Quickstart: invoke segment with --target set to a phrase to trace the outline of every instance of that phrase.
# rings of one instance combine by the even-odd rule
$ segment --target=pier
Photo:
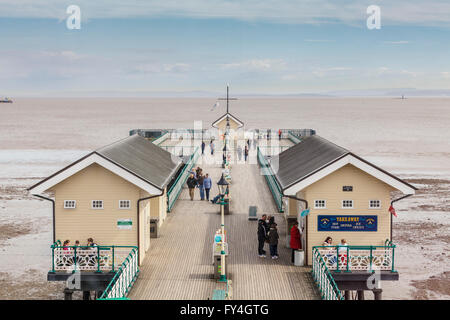
[[[232,280],[233,299],[256,299],[260,300],[291,299],[321,299],[317,289],[313,281],[309,267],[296,267],[290,262],[291,252],[286,247],[286,226],[284,217],[278,211],[264,177],[260,174],[258,164],[233,164],[232,175],[230,215],[225,216],[230,254],[227,260],[228,278]],[[140,269],[140,275],[128,297],[132,299],[210,299],[214,290],[224,286],[212,279],[212,236],[220,225],[219,205],[214,205],[210,202],[200,200],[197,192],[195,201],[190,201],[187,189],[185,187],[162,228],[160,237],[152,240],[150,251]],[[248,220],[249,206],[257,206],[258,217],[263,213],[274,215],[280,232],[279,251],[280,258],[276,260],[259,258],[257,254],[257,222]],[[215,183],[219,179],[222,169],[219,165],[207,166],[198,162],[204,173],[209,173]],[[218,193],[216,185],[211,188],[211,198]],[[204,157],[211,157],[206,151]],[[288,145],[293,143],[287,141],[283,141]]]

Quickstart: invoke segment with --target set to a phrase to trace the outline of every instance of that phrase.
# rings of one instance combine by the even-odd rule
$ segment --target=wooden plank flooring
[[[310,267],[294,267],[290,262],[291,251],[285,247],[286,226],[283,216],[277,213],[275,205],[264,178],[259,173],[259,167],[255,164],[234,164],[231,170],[233,180],[230,189],[232,214],[225,216],[225,224],[228,236],[230,255],[227,260],[228,276],[233,282],[233,299],[320,299],[310,274]],[[195,201],[189,201],[188,190],[184,189],[173,209],[162,226],[160,238],[151,239],[151,246],[141,267],[140,275],[129,296],[132,299],[197,299],[202,300],[211,298],[213,290],[224,286],[211,279],[213,271],[212,260],[212,246],[214,233],[220,226],[220,207],[209,202],[199,200],[199,194],[197,189]],[[280,235],[279,250],[280,259],[275,260],[259,258],[257,254],[257,221],[248,221],[248,208],[251,204],[258,207],[258,218],[263,213],[275,215]],[[213,181],[211,198],[218,194],[216,183],[220,179],[221,169],[220,165],[199,163],[205,172],[209,173]],[[208,146],[205,153],[210,151]],[[269,252],[267,244],[265,250]]]

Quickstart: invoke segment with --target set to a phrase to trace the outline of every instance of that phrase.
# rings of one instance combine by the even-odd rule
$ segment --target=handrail
[[[267,160],[266,160],[259,147],[257,147],[257,155],[258,161],[261,167],[266,169],[267,171],[264,175],[267,183],[274,199],[280,213],[284,212],[283,207],[283,194],[279,185],[274,177],[274,174],[270,165]]]
[[[166,140],[167,140],[168,136],[170,136],[170,134],[167,130],[166,132],[162,134],[158,137],[153,140],[152,142],[156,145],[158,145],[162,143]],[[160,140],[162,141],[157,141]],[[167,138],[166,136],[167,134]]]
[[[302,141],[300,137],[299,137],[293,133],[291,132],[293,131],[288,131],[288,137],[293,143],[297,144],[301,142]]]
[[[188,178],[188,174],[185,173],[189,171],[194,167],[199,155],[199,147],[196,147],[194,151],[189,158],[185,166],[167,193],[167,199],[168,203],[167,210],[169,213],[179,196],[182,190],[182,187]]]
[[[336,284],[333,277],[328,268],[317,247],[313,247],[312,274],[314,280],[320,292],[321,296],[323,300],[341,300],[345,299],[343,295]]]
[[[118,300],[125,299],[136,280],[139,274],[139,270],[137,258],[138,257],[137,253],[138,247],[132,247],[132,249],[119,268],[103,293],[99,299],[100,300]]]

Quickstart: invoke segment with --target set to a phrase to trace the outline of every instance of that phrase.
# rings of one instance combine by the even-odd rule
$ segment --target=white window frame
[[[342,209],[353,209],[354,207],[354,201],[350,199],[344,199],[346,200],[342,200],[341,205]],[[344,202],[346,201],[351,201],[351,205],[352,203],[351,207],[347,206],[344,206]]]
[[[381,200],[376,199],[373,199],[369,200],[369,209],[381,209]],[[376,207],[371,206],[371,202],[373,201],[376,201],[380,204],[378,205],[380,206]]]
[[[119,204],[118,205],[120,210],[130,210],[131,208],[131,200],[119,200]],[[121,206],[121,202],[128,202],[128,207],[123,207]]]
[[[91,209],[96,210],[100,210],[104,209],[104,201],[102,200],[92,200],[91,203]],[[101,207],[94,207],[94,202],[97,201],[101,202]]]
[[[318,200],[314,200],[314,209],[326,209],[326,200],[322,199],[316,199]],[[324,205],[325,206],[317,206],[317,202],[320,202],[318,201],[323,201]]]
[[[76,207],[76,200],[64,200],[64,209],[75,209]],[[69,206],[66,204],[70,202],[73,202],[73,206]]]

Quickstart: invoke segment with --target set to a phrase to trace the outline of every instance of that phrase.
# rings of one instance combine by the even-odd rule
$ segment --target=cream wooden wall
[[[77,239],[82,245],[86,244],[87,238],[92,237],[98,245],[118,245],[137,246],[137,211],[136,207],[137,201],[144,194],[139,188],[97,164],[93,164],[84,169],[51,188],[55,195],[55,238],[62,241],[69,239],[73,245]],[[145,218],[150,215],[150,201],[142,201],[141,206],[140,233],[141,237],[140,260],[144,259],[145,251],[150,247],[149,240],[149,220]],[[132,226],[131,230],[118,229],[117,224],[118,219],[132,219]],[[91,200],[104,200],[104,209],[91,209]],[[64,209],[64,200],[76,200],[76,209]],[[131,209],[119,209],[119,200],[131,200]]]
[[[344,237],[349,245],[384,245],[385,239],[390,239],[391,223],[391,216],[388,210],[390,203],[390,192],[395,190],[390,186],[359,169],[349,164],[325,177],[306,188],[298,196],[302,195],[307,201],[311,210],[308,216],[307,223],[308,236],[307,243],[307,247],[308,264],[312,264],[311,255],[313,246],[323,245],[322,244],[327,236],[333,237],[333,244],[339,244],[341,239]],[[329,232],[317,231],[317,215],[376,215],[378,218],[378,227],[376,232]],[[314,200],[326,200],[326,209],[314,209]],[[369,200],[381,200],[381,209],[369,209]],[[342,209],[342,200],[353,200],[354,204],[354,209]],[[353,192],[342,192],[342,186],[353,186]]]

